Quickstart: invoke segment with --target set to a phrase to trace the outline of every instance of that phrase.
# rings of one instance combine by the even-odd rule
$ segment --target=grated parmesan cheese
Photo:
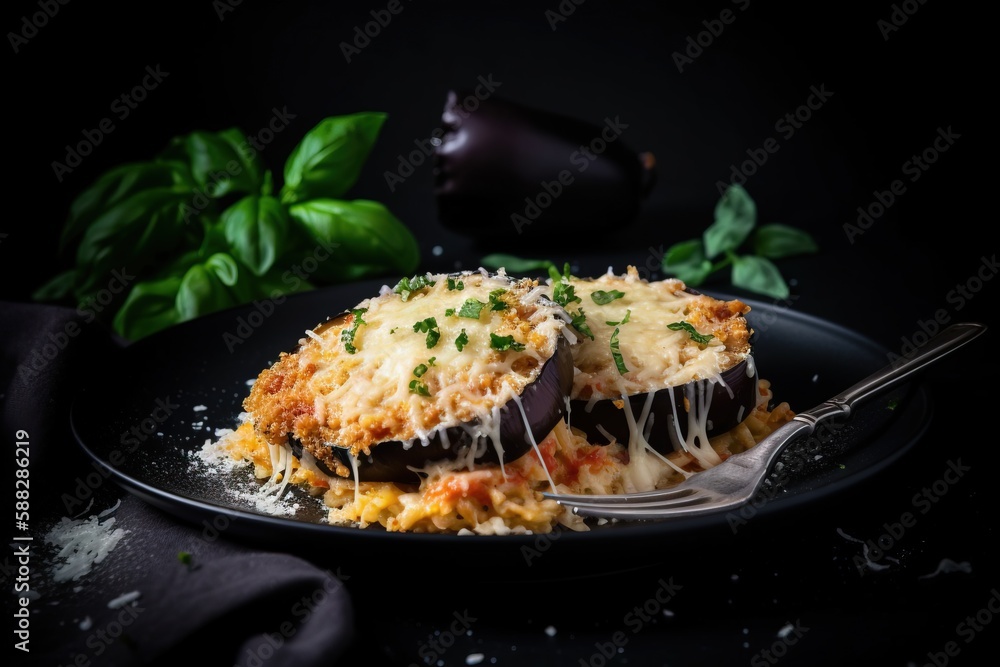
[[[56,582],[79,579],[90,572],[94,564],[102,563],[128,531],[115,527],[116,519],[112,517],[102,522],[95,514],[86,519],[70,519],[64,516],[45,536],[45,541],[60,549],[56,556],[59,561],[53,568],[53,577]]]
[[[109,609],[119,609],[139,598],[142,594],[136,590],[120,595],[120,596],[109,601],[107,605]]]

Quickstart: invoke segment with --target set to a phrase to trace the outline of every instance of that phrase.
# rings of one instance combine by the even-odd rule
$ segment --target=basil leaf
[[[760,256],[773,259],[802,254],[814,253],[818,251],[818,247],[812,236],[802,230],[778,223],[772,223],[759,227],[754,234],[754,253]]]
[[[748,238],[756,223],[756,205],[745,189],[733,183],[724,193],[715,207],[715,221],[703,232],[704,250],[707,259],[711,259],[727,251],[735,251]]]
[[[184,208],[191,194],[175,188],[154,188],[141,191],[116,204],[99,216],[87,229],[77,249],[76,260],[80,281],[75,288],[75,295],[80,302],[104,287],[114,270],[125,268],[129,274],[138,274],[157,259],[176,250],[185,240]]]
[[[695,327],[686,321],[681,321],[668,324],[666,328],[676,331],[683,331],[687,332],[690,338],[697,343],[704,345],[709,343],[715,336],[711,334],[700,334]]]
[[[58,274],[35,290],[32,294],[32,299],[36,301],[47,302],[54,302],[61,301],[69,297],[73,294],[74,287],[78,279],[76,270],[68,270]]]
[[[778,299],[785,299],[789,296],[790,291],[778,268],[767,258],[752,256],[740,256],[734,261],[732,272],[732,281],[735,286]]]
[[[223,212],[221,221],[226,240],[234,256],[259,276],[264,274],[274,265],[276,258],[284,252],[289,222],[283,205],[275,197],[250,195],[236,202]]]
[[[390,273],[413,274],[420,261],[419,247],[413,234],[379,202],[364,200],[344,201],[331,199],[318,199],[290,206],[288,210],[290,217],[305,228],[314,242],[328,252],[330,259],[319,263],[315,276],[322,281],[343,282]]]
[[[177,292],[176,307],[184,321],[238,305],[246,301],[239,296],[240,290],[230,288],[236,288],[241,277],[241,271],[233,258],[218,252],[203,263],[192,266],[184,275]]]
[[[190,161],[192,173],[199,188],[210,197],[216,198],[233,193],[259,193],[263,180],[263,166],[258,153],[249,143],[245,135],[235,127],[216,133],[201,131],[193,132],[184,138],[184,146]]]
[[[151,188],[169,188],[176,185],[183,186],[193,184],[193,178],[188,168],[181,162],[148,162],[125,164],[105,172],[94,183],[75,198],[71,203],[68,217],[61,234],[59,245],[60,252],[83,235],[87,227],[97,219],[103,212],[139,192]]]
[[[624,297],[625,293],[618,290],[605,291],[601,290],[598,290],[591,293],[592,300],[599,305],[605,305],[617,299]]]
[[[354,185],[387,117],[385,113],[367,112],[326,118],[306,133],[287,159],[284,169],[284,183],[281,193],[281,200],[285,202],[298,202],[319,198],[340,198]]]
[[[693,287],[701,284],[712,272],[712,264],[705,256],[703,244],[698,238],[673,245],[664,256],[662,263],[662,267],[665,273],[678,279]]]
[[[501,253],[493,253],[482,258],[480,263],[484,268],[496,270],[502,268],[509,272],[521,273],[532,272],[537,270],[546,271],[550,268],[555,267],[554,263],[548,260],[522,258],[513,255]]]
[[[126,340],[135,341],[181,322],[183,318],[176,306],[176,298],[181,282],[181,277],[172,276],[164,279],[143,281],[134,285],[113,319],[113,329]]]

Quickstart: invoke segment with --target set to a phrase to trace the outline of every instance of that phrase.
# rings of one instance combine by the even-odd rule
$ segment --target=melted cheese
[[[570,280],[594,338],[583,337],[574,348],[575,377],[572,398],[585,399],[588,412],[598,400],[616,400],[621,406],[628,426],[629,440],[625,445],[631,461],[624,477],[628,491],[642,491],[654,489],[664,464],[685,476],[690,474],[651,447],[648,441],[653,424],[652,404],[656,391],[668,391],[674,408],[670,438],[675,450],[687,453],[703,470],[718,464],[722,460],[709,441],[709,412],[715,383],[722,384],[733,396],[733,390],[726,385],[720,374],[746,358],[752,370],[748,329],[744,315],[750,308],[739,301],[726,302],[689,292],[681,280],[666,280],[652,283],[641,279],[633,266],[622,277],[611,272],[594,279],[574,278]],[[699,334],[712,336],[706,344],[695,341],[687,330],[671,330],[668,325],[684,322],[692,326]],[[646,395],[640,415],[635,415],[628,397],[639,394]],[[683,391],[686,411],[680,415],[673,400],[675,391]],[[595,301],[595,292],[614,293],[616,297],[606,303]],[[613,339],[627,372],[622,373],[614,356]],[[681,419],[686,423],[685,436],[681,432]]]
[[[246,405],[259,429],[272,443],[282,444],[289,433],[315,452],[329,443],[349,449],[352,457],[367,454],[382,441],[402,441],[406,447],[418,446],[447,427],[463,427],[475,441],[464,462],[469,465],[491,442],[503,459],[499,433],[500,409],[536,379],[546,361],[554,354],[559,337],[566,331],[564,310],[544,297],[545,287],[532,280],[514,280],[503,274],[467,273],[426,275],[434,284],[403,297],[385,286],[377,297],[364,300],[353,309],[364,322],[353,319],[307,332],[296,353],[285,355],[262,374],[252,389]],[[511,336],[520,349],[496,350],[491,344],[491,334],[502,337]],[[465,303],[472,299],[484,304],[477,318],[459,316]],[[435,318],[434,334],[414,330],[414,324]],[[342,338],[353,331],[353,353]],[[455,341],[464,332],[467,341],[460,351]],[[427,396],[412,389],[413,380],[426,389]],[[460,281],[463,289],[449,289],[448,277],[456,288]]]
[[[637,394],[685,384],[693,380],[714,378],[721,381],[720,373],[746,358],[749,354],[748,331],[743,315],[750,308],[739,301],[726,302],[704,295],[690,294],[680,280],[649,282],[640,278],[634,267],[621,276],[610,273],[591,279],[574,278],[569,281],[581,301],[569,307],[583,309],[594,340],[584,336],[574,348],[575,375],[572,399],[597,400]],[[686,330],[669,330],[668,325],[681,322],[689,322],[700,334],[713,336],[706,345],[695,342]],[[620,373],[612,353],[611,339],[617,329],[620,354],[628,372]],[[621,291],[624,295],[605,304],[596,303],[592,295],[594,291]]]

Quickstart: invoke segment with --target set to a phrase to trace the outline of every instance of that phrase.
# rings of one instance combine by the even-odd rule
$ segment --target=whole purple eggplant
[[[629,149],[623,137],[629,125],[613,115],[605,118],[601,125],[492,97],[449,91],[442,118],[445,133],[435,148],[435,194],[440,222],[450,230],[485,241],[519,245],[528,240],[580,239],[580,232],[618,229],[634,220],[655,181],[655,159],[649,152],[638,154]]]

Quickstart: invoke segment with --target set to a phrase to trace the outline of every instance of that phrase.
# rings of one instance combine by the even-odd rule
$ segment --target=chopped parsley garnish
[[[630,313],[631,313],[630,309],[627,309],[626,313],[623,319],[619,321],[606,321],[606,324],[610,326],[616,326],[630,322]]]
[[[619,328],[616,328],[613,333],[610,340],[610,349],[617,368],[620,374],[625,374],[629,371],[624,362],[620,349],[620,344],[618,338],[619,332]]]
[[[525,349],[525,345],[515,341],[512,335],[504,336],[500,336],[494,333],[491,333],[491,347],[499,351],[513,350],[514,351],[521,351]]]
[[[459,291],[464,290],[464,282],[450,277],[447,280],[447,287],[449,291]]]
[[[460,317],[472,319],[479,319],[482,310],[487,304],[474,298],[469,298],[464,303],[458,312],[458,316]]]
[[[456,312],[454,308],[449,308],[445,310],[445,316],[448,317],[455,315],[455,311]]]
[[[676,331],[686,331],[692,340],[699,344],[704,345],[709,343],[714,337],[712,334],[701,334],[689,323],[685,321],[667,324],[668,329]]]
[[[435,318],[431,317],[413,324],[413,331],[419,333],[427,333],[426,342],[427,348],[433,348],[437,343],[441,335]]]
[[[490,292],[489,297],[489,303],[492,311],[500,311],[509,309],[509,304],[499,298],[508,291],[503,288],[499,288]]]
[[[456,347],[458,351],[462,351],[469,340],[468,335],[463,327],[460,334],[456,337],[455,342]]]
[[[575,287],[569,284],[571,276],[569,263],[565,263],[562,274],[554,267],[549,267],[548,271],[553,283],[553,300],[560,305],[565,307],[574,302],[582,302],[581,298],[575,295]]]
[[[406,301],[410,298],[411,294],[420,290],[434,285],[435,281],[431,280],[425,275],[416,275],[410,278],[404,277],[393,287],[393,292],[399,294],[402,300]]]
[[[604,305],[625,296],[625,293],[617,290],[606,291],[598,290],[591,293],[592,300],[599,305]]]
[[[594,335],[586,323],[586,317],[582,308],[573,313],[567,307],[570,303],[578,302],[582,303],[582,299],[575,295],[575,287],[569,284],[571,276],[569,263],[565,263],[562,274],[553,266],[548,267],[548,271],[553,284],[553,301],[564,307],[571,318],[571,325],[581,334],[594,340]]]
[[[187,566],[191,565],[193,560],[193,556],[190,552],[182,551],[177,554],[179,562]]]
[[[582,308],[576,313],[571,315],[571,324],[580,334],[588,337],[592,340],[594,340],[594,334],[586,323],[586,316]]]
[[[362,315],[368,310],[365,308],[351,310],[353,320],[351,328],[342,330],[341,335],[341,341],[344,343],[345,349],[349,354],[354,354],[358,351],[354,344],[355,337],[359,326],[367,323],[362,319]]]
[[[431,396],[430,391],[428,386],[417,379],[412,379],[408,385],[411,393],[415,393],[424,396]],[[412,373],[417,378],[421,378],[427,371],[429,366],[433,366],[437,357],[431,357],[426,364],[420,364],[413,369]]]
[[[415,393],[419,395],[426,396],[431,396],[430,391],[427,385],[423,383],[419,382],[419,380],[415,379],[410,381],[409,385],[409,389],[411,393]]]
[[[898,405],[898,401],[895,399],[890,399],[887,404],[887,409],[891,410],[895,410]]]

